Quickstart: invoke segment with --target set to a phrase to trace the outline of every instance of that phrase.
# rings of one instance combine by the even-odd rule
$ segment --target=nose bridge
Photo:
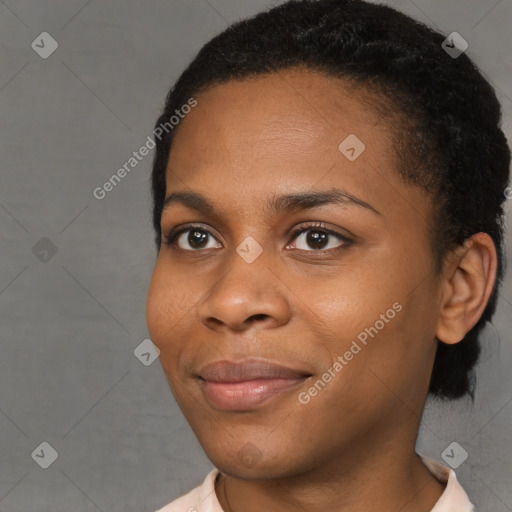
[[[288,301],[278,280],[269,267],[270,251],[266,252],[252,237],[247,237],[232,251],[227,271],[221,275],[199,305],[199,315],[203,323],[209,327],[213,325],[224,325],[238,330],[242,328],[251,317],[280,324],[288,318],[289,310]]]
[[[234,247],[227,263],[227,271],[221,275],[212,289],[212,293],[229,293],[234,299],[238,294],[241,299],[245,296],[251,297],[255,299],[260,296],[266,291],[271,292],[275,287],[271,281],[276,278],[269,270],[270,263],[269,261],[270,251],[264,251],[262,246],[253,238],[249,236],[242,240],[238,245]]]

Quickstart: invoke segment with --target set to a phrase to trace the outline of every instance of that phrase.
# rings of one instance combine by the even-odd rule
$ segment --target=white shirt
[[[433,459],[423,455],[418,454],[427,468],[441,483],[445,484],[445,490],[435,505],[431,512],[475,512],[474,506],[470,501],[467,495],[460,484],[457,480],[455,472],[450,468]],[[214,468],[206,477],[202,484],[155,512],[224,512],[220,505],[215,492],[215,481],[219,473],[219,469]]]

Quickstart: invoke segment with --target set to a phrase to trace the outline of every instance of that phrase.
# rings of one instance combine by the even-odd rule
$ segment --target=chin
[[[242,480],[266,480],[286,477],[299,474],[305,470],[301,466],[300,461],[293,461],[289,459],[290,450],[285,450],[289,453],[281,453],[269,451],[270,447],[264,443],[260,443],[264,448],[265,452],[253,443],[249,441],[243,441],[238,449],[232,443],[231,450],[227,450],[218,445],[212,449],[205,449],[206,455],[216,468],[228,476]]]

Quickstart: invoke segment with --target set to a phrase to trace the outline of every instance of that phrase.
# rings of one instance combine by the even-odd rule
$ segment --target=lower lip
[[[295,388],[306,380],[307,376],[303,378],[293,379],[274,378],[276,379],[261,379],[231,383],[220,383],[201,380],[200,386],[206,398],[215,408],[223,410],[240,411],[245,411],[250,410],[266,402],[271,398],[289,391]]]

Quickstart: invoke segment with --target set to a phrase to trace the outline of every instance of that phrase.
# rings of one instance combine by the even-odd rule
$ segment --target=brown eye
[[[342,247],[351,244],[352,240],[343,235],[332,230],[324,227],[320,224],[314,224],[301,227],[293,233],[293,240],[297,239],[294,245],[296,249],[313,252],[318,251],[327,251],[340,249]]]
[[[180,249],[187,251],[195,251],[205,249],[218,248],[219,244],[208,245],[209,242],[215,242],[216,240],[214,236],[207,230],[203,228],[195,226],[189,226],[183,228],[176,232],[172,233],[165,237],[164,243],[168,245],[176,245]]]

